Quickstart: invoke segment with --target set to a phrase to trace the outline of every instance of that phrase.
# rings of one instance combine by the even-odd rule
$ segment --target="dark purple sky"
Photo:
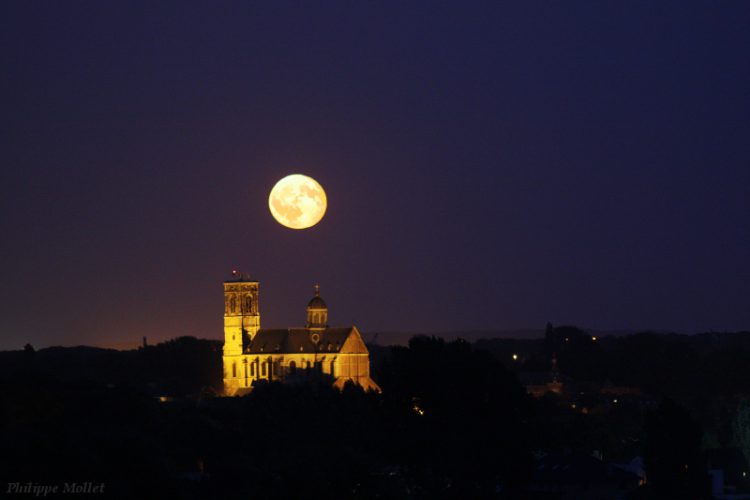
[[[234,266],[261,280],[261,321],[266,327],[300,325],[315,281],[320,281],[333,324],[357,324],[362,331],[540,328],[548,321],[598,328],[699,330],[750,329],[750,2],[653,2],[636,2],[392,2],[174,2],[1,2],[0,7],[1,235],[0,348],[62,344],[124,345],[147,335],[152,342],[182,335],[222,337],[222,281]],[[279,177],[297,172],[314,176],[327,190],[330,210],[320,225],[297,233],[271,220],[266,196]]]

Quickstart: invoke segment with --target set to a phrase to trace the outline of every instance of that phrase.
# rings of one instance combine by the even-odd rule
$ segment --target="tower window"
[[[262,376],[265,377],[267,376],[267,371],[266,364],[265,361],[262,365]]]
[[[292,360],[289,364],[289,370],[291,375],[295,375],[296,373],[296,363],[293,361]]]
[[[236,363],[233,363],[232,368],[232,377],[235,378],[236,378]]]

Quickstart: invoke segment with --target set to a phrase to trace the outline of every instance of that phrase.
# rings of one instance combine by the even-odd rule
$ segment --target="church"
[[[331,376],[336,387],[342,388],[347,381],[352,381],[365,389],[380,392],[380,388],[370,377],[369,352],[356,326],[332,328],[328,326],[328,309],[316,284],[314,295],[307,305],[307,318],[305,327],[278,329],[260,329],[259,298],[259,282],[233,271],[233,278],[224,282],[224,340],[223,353],[224,391],[227,396],[245,394],[251,390],[253,382],[260,380],[277,381],[289,381],[319,373]]]

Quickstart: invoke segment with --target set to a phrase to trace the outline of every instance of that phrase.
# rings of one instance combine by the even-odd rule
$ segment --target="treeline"
[[[201,339],[185,336],[161,343],[124,351],[83,346],[73,347],[52,347],[36,350],[29,344],[22,350],[0,352],[0,379],[16,378],[20,375],[34,376],[68,382],[92,381],[105,386],[126,387],[134,388],[154,395],[185,396],[202,392],[220,393],[222,386],[222,345],[220,341]]]
[[[506,366],[517,373],[550,370],[553,356],[562,377],[574,386],[586,387],[611,385],[637,388],[646,396],[658,401],[666,396],[688,410],[704,430],[706,445],[727,447],[738,445],[734,425],[740,405],[750,397],[750,332],[722,333],[708,333],[693,335],[646,332],[623,336],[596,337],[577,327],[548,325],[544,339],[528,340],[489,339],[477,341],[476,346],[491,353]],[[513,361],[513,353],[519,358]]]
[[[681,498],[701,498],[708,485],[701,445],[706,427],[696,416],[696,407],[684,404],[670,390],[696,375],[687,369],[708,354],[674,336],[640,335],[619,339],[593,339],[584,332],[569,328],[554,328],[537,344],[478,343],[481,349],[469,343],[422,336],[412,338],[408,347],[371,347],[373,377],[383,389],[383,394],[366,393],[351,384],[342,393],[330,387],[332,381],[318,376],[297,384],[263,383],[245,398],[214,398],[221,385],[221,344],[187,337],[151,347],[122,352],[87,348],[58,348],[0,353],[0,454],[3,460],[2,480],[43,482],[105,481],[109,497],[222,498],[237,495],[260,498],[535,498],[536,456],[564,452],[645,457],[649,483],[637,493],[641,499],[679,492]],[[660,394],[654,407],[620,404],[583,414],[559,396],[531,399],[517,377],[524,368],[548,368],[553,353],[564,377],[637,385]],[[159,395],[175,396],[175,401],[160,402]]]
[[[2,426],[0,436],[3,481],[39,482],[104,481],[107,495],[120,498],[226,498],[233,496],[255,498],[480,498],[502,493],[507,498],[521,498],[533,472],[531,414],[532,404],[513,374],[488,354],[464,342],[447,343],[435,338],[414,338],[410,347],[393,348],[377,363],[383,394],[367,393],[350,384],[340,392],[332,387],[332,380],[316,376],[297,384],[259,383],[249,396],[235,398],[187,397],[164,403],[134,383],[116,385],[123,362],[154,369],[149,376],[131,372],[132,380],[147,380],[162,372],[171,381],[172,370],[161,371],[145,361],[163,351],[169,355],[194,349],[194,353],[172,363],[171,368],[187,369],[188,360],[206,356],[193,367],[209,386],[214,354],[198,341],[183,339],[161,347],[136,351],[119,360],[113,352],[98,352],[100,361],[92,351],[72,349],[70,360],[41,365],[43,351],[13,354],[28,357],[14,371],[5,369],[0,380]],[[54,375],[61,368],[73,369],[64,378]],[[108,365],[119,366],[114,372],[99,376]]]

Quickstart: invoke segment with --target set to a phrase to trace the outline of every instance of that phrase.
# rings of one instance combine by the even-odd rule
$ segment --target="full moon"
[[[276,183],[269,196],[269,206],[271,213],[275,220],[284,226],[293,229],[303,229],[311,227],[318,223],[324,215],[327,207],[327,200],[325,192],[319,183],[310,177],[300,174],[293,174],[283,178]]]

